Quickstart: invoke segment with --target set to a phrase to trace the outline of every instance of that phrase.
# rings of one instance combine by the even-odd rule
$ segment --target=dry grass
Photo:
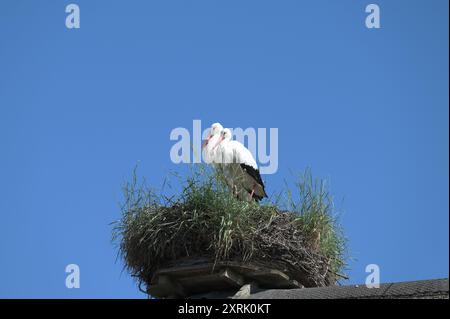
[[[192,258],[206,258],[212,261],[248,261],[281,269],[306,286],[324,286],[334,284],[345,266],[345,240],[334,216],[332,200],[323,181],[313,179],[309,170],[298,177],[295,192],[286,190],[275,203],[249,203],[237,200],[230,194],[222,178],[210,170],[201,167],[196,169],[184,180],[180,181],[183,191],[177,196],[169,198],[150,189],[145,182],[139,183],[135,171],[132,180],[124,186],[124,200],[121,220],[114,223],[113,240],[118,243],[120,256],[124,259],[127,270],[141,283],[148,284],[157,269],[170,266],[181,260]]]

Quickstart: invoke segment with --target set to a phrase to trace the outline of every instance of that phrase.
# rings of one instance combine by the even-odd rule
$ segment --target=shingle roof
[[[379,288],[368,288],[364,285],[337,286],[313,288],[293,289],[275,289],[256,292],[250,295],[249,298],[256,299],[355,299],[378,298],[388,299],[393,298],[449,298],[449,284],[448,279],[441,279],[381,284]]]

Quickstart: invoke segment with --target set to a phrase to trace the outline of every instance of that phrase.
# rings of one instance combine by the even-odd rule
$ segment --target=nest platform
[[[156,271],[147,290],[148,294],[154,297],[163,298],[182,298],[214,292],[237,292],[244,286],[250,284],[254,287],[265,289],[281,289],[304,288],[299,282],[291,278],[285,273],[279,270],[251,263],[231,262],[219,262],[215,264],[208,261],[197,261],[177,265]]]

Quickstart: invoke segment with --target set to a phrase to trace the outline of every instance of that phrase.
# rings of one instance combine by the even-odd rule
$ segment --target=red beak
[[[214,149],[224,140],[224,136],[222,134],[219,139],[213,149]]]
[[[208,135],[206,139],[203,141],[202,146],[201,148],[203,149],[208,143],[212,136],[210,135]]]

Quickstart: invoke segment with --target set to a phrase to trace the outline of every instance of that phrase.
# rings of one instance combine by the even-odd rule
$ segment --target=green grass
[[[309,169],[295,179],[295,187],[281,192],[274,201],[268,200],[260,204],[239,201],[231,195],[220,175],[207,167],[201,165],[195,167],[186,178],[177,177],[177,182],[181,187],[181,192],[170,197],[147,186],[146,181],[140,182],[135,171],[132,180],[124,185],[124,201],[122,207],[122,218],[114,223],[113,238],[119,245],[119,252],[129,272],[142,283],[149,284],[154,272],[161,267],[168,267],[186,259],[205,258],[215,262],[232,260],[277,266],[281,269],[288,269],[288,273],[306,286],[322,286],[334,284],[345,267],[345,239],[337,222],[332,199],[324,181],[313,179]]]
[[[346,239],[344,235],[343,230],[339,223],[338,216],[335,211],[333,199],[328,189],[326,180],[318,179],[314,179],[309,168],[303,174],[299,174],[295,180],[295,188],[296,194],[292,195],[290,189],[286,186],[286,192],[289,196],[287,202],[291,211],[298,213],[296,221],[301,229],[309,238],[310,242],[314,244],[321,253],[329,259],[331,270],[336,273],[340,273],[345,268],[346,250]]]

